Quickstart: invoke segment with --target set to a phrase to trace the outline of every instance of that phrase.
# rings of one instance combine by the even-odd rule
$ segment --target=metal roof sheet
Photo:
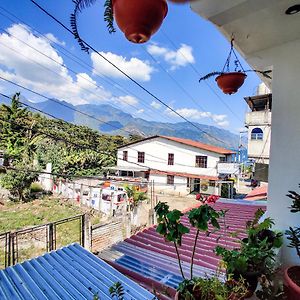
[[[134,277],[132,272],[143,276],[143,280],[136,277],[137,281],[145,283],[151,286],[154,281],[162,284],[167,287],[176,288],[181,279],[181,277],[178,266],[177,257],[173,244],[168,242],[156,232],[155,227],[149,227],[125,240],[102,252],[100,256],[109,261],[112,261],[115,267],[122,266],[123,268],[122,272]],[[221,231],[208,235],[201,233],[200,238],[196,246],[196,251],[194,259],[194,275],[203,277],[213,275],[219,266],[220,257],[215,256],[214,250],[217,244],[230,248],[237,247],[236,239],[228,234],[231,232],[240,231],[240,237],[244,234],[246,222],[253,219],[255,213],[258,208],[265,210],[265,203],[256,203],[252,201],[242,201],[235,200],[229,201],[220,199],[214,206],[215,210],[228,209],[226,217],[226,227],[227,234],[218,239],[219,235],[225,232],[221,221]],[[190,263],[196,231],[194,228],[190,228],[190,232],[183,237],[182,246],[178,248],[180,254],[183,271],[189,277]],[[187,216],[182,216],[182,223],[187,226],[190,227]],[[220,274],[221,279],[223,274]]]
[[[77,244],[73,244],[68,246],[14,266],[5,269],[0,271],[0,300],[26,299],[30,300],[59,299],[69,300],[74,299],[93,299],[94,295],[98,293],[100,300],[111,299],[109,289],[115,282],[120,282],[124,288],[125,292],[124,299],[150,300],[154,299],[154,295],[116,270],[108,264]]]

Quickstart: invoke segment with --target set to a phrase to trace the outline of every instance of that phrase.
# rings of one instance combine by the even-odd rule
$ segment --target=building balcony
[[[246,113],[245,124],[248,126],[268,125],[271,125],[271,111],[267,110],[268,111],[258,111],[250,112]]]
[[[239,163],[229,162],[219,162],[217,165],[217,170],[218,174],[238,174],[239,172]]]

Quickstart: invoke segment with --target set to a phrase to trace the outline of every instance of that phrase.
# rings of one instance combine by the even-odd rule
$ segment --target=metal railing
[[[51,251],[67,245],[73,242],[77,242],[84,247],[85,241],[85,220],[86,222],[85,214],[78,215],[63,219],[53,222],[28,228],[4,233],[0,233],[0,269],[10,266],[23,261]],[[67,225],[64,229],[63,225]],[[76,228],[78,225],[78,231]]]

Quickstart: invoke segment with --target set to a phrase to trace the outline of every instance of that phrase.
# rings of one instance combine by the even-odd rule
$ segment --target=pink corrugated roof
[[[266,199],[267,197],[267,191],[268,187],[266,186],[262,186],[254,189],[249,193],[246,195],[245,200],[255,200]]]
[[[168,242],[156,232],[155,225],[142,231],[134,235],[115,246],[118,253],[123,253],[127,257],[131,257],[134,262],[138,262],[139,267],[137,268],[133,265],[127,264],[119,264],[117,259],[111,263],[116,267],[120,265],[121,272],[149,286],[155,286],[157,289],[159,284],[164,284],[171,294],[175,292],[174,287],[167,284],[162,280],[157,280],[155,276],[161,271],[166,272],[171,276],[180,276],[179,270],[176,260],[177,258],[175,249],[173,244]],[[214,250],[217,245],[222,245],[229,248],[237,247],[236,238],[231,237],[229,233],[239,231],[241,237],[245,237],[244,233],[246,222],[253,219],[255,213],[258,208],[265,209],[265,206],[254,204],[238,204],[226,202],[217,202],[213,207],[218,210],[228,209],[226,220],[227,233],[225,237],[221,237],[217,242],[217,238],[221,233],[225,233],[221,223],[221,231],[208,235],[201,233],[196,246],[196,252],[194,260],[195,267],[200,272],[207,270],[211,272],[217,269],[219,265],[220,258],[215,255]],[[178,249],[182,260],[187,266],[190,262],[196,230],[190,226],[186,214],[182,219],[183,224],[190,228],[190,233],[183,237],[182,246]],[[152,267],[143,267],[144,263]],[[149,275],[144,274],[149,271]]]

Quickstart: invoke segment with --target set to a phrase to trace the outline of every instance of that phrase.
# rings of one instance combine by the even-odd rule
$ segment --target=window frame
[[[251,140],[253,140],[262,141],[264,136],[264,133],[262,129],[258,127],[257,127],[253,129],[252,128],[251,135]],[[260,131],[258,132],[253,132],[255,131]]]
[[[145,152],[142,152],[138,151],[138,155],[137,162],[140,163],[145,163]]]
[[[195,167],[200,168],[207,168],[207,163],[208,157],[203,155],[196,155],[195,160]],[[205,161],[202,161],[203,160]]]
[[[175,176],[173,175],[167,175],[167,185],[174,185],[175,180]]]
[[[125,150],[123,152],[123,161],[128,161],[128,152],[129,151]]]
[[[168,165],[174,165],[174,153],[168,153]]]

